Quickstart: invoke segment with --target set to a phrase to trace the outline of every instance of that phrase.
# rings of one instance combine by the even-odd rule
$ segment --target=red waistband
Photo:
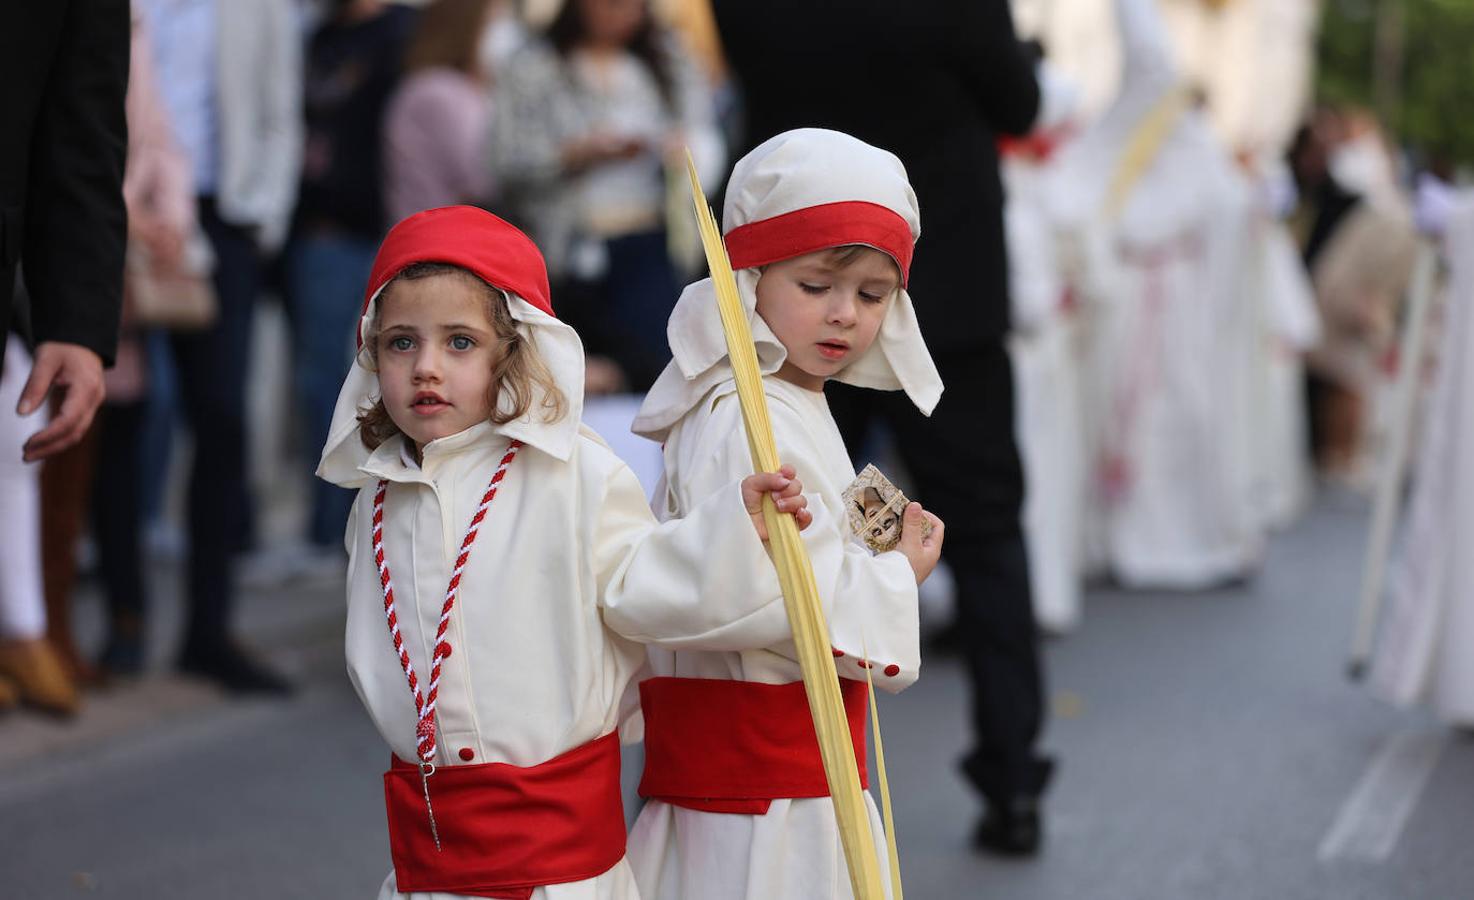
[[[479,897],[526,898],[538,886],[578,881],[598,876],[616,865],[625,853],[626,834],[619,782],[620,754],[617,736],[612,733],[534,767],[519,767],[502,763],[440,766],[427,781],[441,847],[437,850],[430,828],[419,767],[395,757],[384,777],[389,836],[397,886],[401,893],[438,891]]]
[[[775,685],[741,681],[660,677],[641,682],[640,690],[645,726],[645,766],[639,794],[687,808],[713,812],[766,814],[772,799],[830,796],[814,727],[802,682]],[[868,787],[865,728],[867,688],[861,681],[839,680],[862,786]]]

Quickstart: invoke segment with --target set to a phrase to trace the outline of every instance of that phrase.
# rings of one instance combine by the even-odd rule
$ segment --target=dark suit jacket
[[[724,47],[743,91],[747,120],[744,153],[772,135],[793,128],[811,126],[838,129],[896,154],[904,164],[919,201],[923,227],[911,273],[911,291],[927,342],[935,350],[960,349],[1002,337],[1008,329],[1009,308],[996,133],[1026,133],[1036,116],[1040,98],[1032,61],[1017,40],[1006,0],[715,0],[714,8]]]
[[[121,190],[126,144],[124,102],[129,68],[130,20],[128,0],[8,0],[0,13],[0,357],[3,361],[3,336],[11,330],[16,263],[21,260],[30,304],[30,336],[36,341],[59,341],[86,345],[110,363],[116,346],[127,222]]]

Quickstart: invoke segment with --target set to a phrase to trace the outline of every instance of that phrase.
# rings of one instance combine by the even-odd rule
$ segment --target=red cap
[[[548,278],[542,254],[524,233],[500,218],[484,210],[469,206],[452,206],[421,211],[401,220],[387,234],[375,258],[363,307],[364,315],[375,295],[402,270],[414,263],[435,262],[450,264],[468,270],[493,286],[516,295],[543,312],[553,316]]]

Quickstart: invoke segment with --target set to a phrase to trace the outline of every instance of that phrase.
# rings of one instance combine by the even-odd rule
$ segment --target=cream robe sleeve
[[[657,524],[640,483],[629,469],[610,453],[602,500],[588,525],[590,545],[594,548],[594,568],[605,624],[627,639],[674,649],[693,647],[731,648],[746,647],[743,636],[754,629],[753,622],[785,617],[776,572],[742,502],[740,481],[753,471],[750,463],[716,489],[687,517]]]
[[[917,680],[920,662],[917,587],[909,562],[897,550],[877,555],[851,537],[836,478],[850,477],[850,460],[827,458],[813,435],[813,410],[800,409],[769,391],[769,410],[781,462],[793,466],[804,485],[813,521],[803,534],[827,619],[840,676],[864,681],[863,661],[870,660],[876,686],[895,693]],[[684,470],[678,474],[677,501],[682,510],[703,509],[734,478],[752,469],[737,396],[729,393],[691,413],[691,417],[705,416],[704,421],[687,421],[686,427],[700,428],[689,451],[681,454]],[[766,649],[792,660],[797,659],[787,615],[773,573],[772,601],[751,617],[735,623],[723,632],[721,646],[692,641],[686,649],[723,650]]]

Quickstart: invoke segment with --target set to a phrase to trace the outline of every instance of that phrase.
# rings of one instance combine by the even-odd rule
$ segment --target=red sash
[[[830,796],[802,681],[778,685],[742,681],[659,677],[641,682],[640,689],[645,726],[645,766],[639,794],[675,805],[710,812],[766,814],[772,799]],[[865,728],[867,688],[861,681],[839,680],[862,786],[868,787]]]
[[[440,766],[428,780],[441,846],[438,852],[430,830],[419,767],[395,757],[384,779],[390,843],[398,892],[443,892],[482,897],[526,899],[535,887],[583,880],[600,875],[618,863],[625,853],[626,833],[619,782],[620,754],[617,736],[612,733],[536,766],[524,768],[502,763]]]

